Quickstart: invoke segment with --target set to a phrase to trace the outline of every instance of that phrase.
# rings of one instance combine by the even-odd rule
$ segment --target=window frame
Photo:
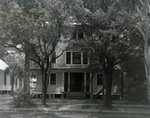
[[[76,29],[73,34],[73,38],[76,39],[83,39],[84,37],[84,35],[83,30],[79,29]]]
[[[79,64],[82,64],[82,59],[81,52],[76,52],[72,52],[72,64],[77,64],[75,65]],[[75,63],[76,58],[73,57],[78,55],[75,55],[78,53],[79,55],[77,56],[80,56],[80,61],[79,59],[80,63]],[[77,58],[77,60],[78,60],[78,59]]]
[[[67,64],[72,65],[85,65],[89,64],[88,55],[87,56],[87,63],[84,63],[85,55],[84,57],[84,52],[70,51],[66,51],[65,56],[65,64],[69,65]],[[80,63],[78,64],[74,63],[73,53],[80,53]],[[69,57],[70,55],[70,63],[67,63],[67,54],[70,53]]]
[[[88,55],[84,52],[82,52],[82,58],[83,62],[81,62],[85,65],[88,64]],[[85,62],[86,59],[86,64]]]
[[[72,53],[71,55],[72,52],[66,52],[66,57],[65,55],[66,64],[71,64],[72,64],[71,60],[72,56]],[[70,54],[69,57],[70,58],[69,63],[67,63],[68,62],[67,59],[68,61],[67,54]]]
[[[57,73],[51,73],[49,79],[49,85],[56,85],[57,83]],[[54,74],[55,74],[55,84],[51,83],[51,75]]]

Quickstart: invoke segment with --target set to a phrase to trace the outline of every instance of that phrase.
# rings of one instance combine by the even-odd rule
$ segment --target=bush
[[[128,100],[134,102],[141,102],[143,104],[148,104],[149,101],[147,97],[147,83],[145,82],[143,83],[136,83],[136,87],[135,85],[134,87],[130,93],[129,92]]]
[[[35,102],[32,100],[31,96],[26,93],[23,88],[18,88],[20,89],[17,89],[14,93],[12,104],[14,107],[22,107],[20,108],[25,107],[31,107],[36,106]]]

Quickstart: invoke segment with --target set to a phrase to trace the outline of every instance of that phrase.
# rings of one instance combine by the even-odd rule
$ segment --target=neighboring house
[[[49,78],[47,94],[52,94],[56,96],[54,97],[76,98],[88,98],[91,91],[91,70],[87,68],[88,66],[88,58],[86,54],[82,52],[78,52],[75,50],[64,51],[63,55],[56,59],[54,63],[52,63],[52,68],[51,73]],[[102,89],[102,75],[103,71],[101,70],[95,70],[96,73],[93,80],[93,88],[94,94],[95,96],[98,92],[98,91]],[[42,78],[41,74],[40,69],[36,68],[37,69],[32,69],[33,72],[36,73],[36,78],[37,78],[35,94],[42,94]],[[120,95],[119,84],[119,78],[116,78],[113,80],[112,95]],[[66,43],[65,45],[62,40],[58,45],[58,48],[56,48],[55,53],[56,56],[60,54],[63,48],[64,50],[65,48]],[[102,95],[102,93],[99,94]],[[61,46],[61,50],[60,48]]]
[[[0,90],[1,94],[5,93],[9,93],[11,90],[11,84],[10,75],[5,72],[5,70],[8,66],[5,62],[0,59]]]

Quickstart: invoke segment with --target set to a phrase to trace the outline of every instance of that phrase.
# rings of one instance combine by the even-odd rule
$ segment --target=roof
[[[8,66],[5,62],[0,59],[0,70],[5,70]]]

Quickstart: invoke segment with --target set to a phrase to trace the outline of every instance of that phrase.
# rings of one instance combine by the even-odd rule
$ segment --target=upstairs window
[[[87,54],[83,52],[84,53],[80,52],[66,52],[66,64],[88,64],[88,59]]]
[[[66,64],[71,64],[71,52],[66,52]]]
[[[102,74],[97,74],[97,85],[102,85],[103,83],[102,78]]]
[[[56,84],[56,74],[54,73],[50,75],[50,84]]]
[[[73,52],[73,64],[81,64],[81,53],[79,52]]]

